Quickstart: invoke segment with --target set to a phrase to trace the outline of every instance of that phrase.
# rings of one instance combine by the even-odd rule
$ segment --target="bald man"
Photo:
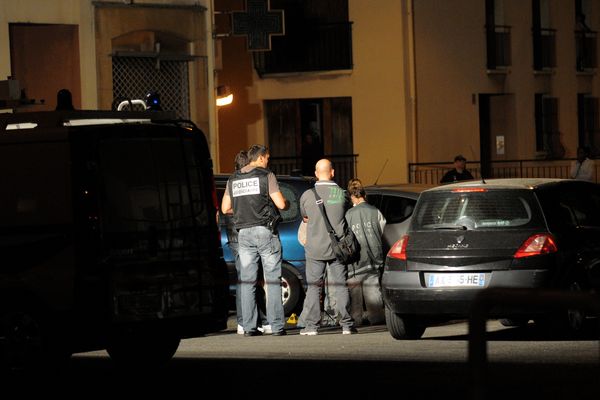
[[[312,336],[318,334],[321,317],[321,306],[320,301],[326,267],[330,285],[335,285],[333,292],[343,334],[351,334],[356,333],[353,320],[350,314],[350,300],[348,288],[346,284],[347,266],[340,263],[335,257],[327,229],[313,190],[309,189],[303,193],[300,199],[300,210],[304,220],[308,223],[307,228],[308,235],[305,245],[307,290],[301,317],[304,323],[304,329],[300,330],[300,335]],[[321,159],[316,163],[315,170],[316,181],[315,189],[322,200],[329,220],[337,235],[341,236],[346,228],[345,212],[350,208],[352,204],[346,191],[338,186],[333,180],[334,170],[331,162],[327,159]]]

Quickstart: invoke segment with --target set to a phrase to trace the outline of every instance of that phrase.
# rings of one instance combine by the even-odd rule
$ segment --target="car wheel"
[[[114,335],[109,342],[106,350],[112,360],[120,367],[137,367],[150,368],[163,365],[170,361],[176,352],[180,342],[180,338],[170,335],[150,334],[139,332],[120,332]]]
[[[550,334],[562,336],[565,335],[571,337],[583,335],[588,327],[587,315],[583,310],[575,309],[564,309],[561,311],[553,312],[549,315],[535,320],[535,323],[544,331]],[[566,290],[573,292],[580,292],[583,290],[581,284],[576,280],[574,280],[566,286]]]
[[[420,323],[417,319],[413,317],[405,315],[401,316],[393,312],[386,306],[385,309],[386,325],[389,332],[392,337],[399,340],[405,340],[407,339],[412,340],[421,338],[426,328],[427,327]]]
[[[505,319],[500,319],[499,321],[503,326],[508,327],[523,327],[527,325],[529,321],[529,319],[521,318],[503,318]]]
[[[300,314],[302,308],[305,292],[302,283],[296,274],[285,266],[282,266],[282,298],[285,316],[288,317],[293,313]]]
[[[575,309],[568,309],[565,323],[568,333],[575,334],[581,334],[585,330],[586,324],[586,315],[583,310]],[[569,285],[569,291],[574,292],[581,292],[582,290],[581,286],[576,280]]]

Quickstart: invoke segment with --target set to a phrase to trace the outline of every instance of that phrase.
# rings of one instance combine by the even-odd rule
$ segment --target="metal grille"
[[[135,57],[113,57],[112,63],[113,83],[113,109],[123,100],[132,99],[145,99],[147,93],[151,91],[160,93],[162,109],[166,111],[175,111],[178,118],[189,119],[189,90],[188,67],[187,61],[159,60],[153,58]],[[135,108],[140,106],[134,106],[133,110],[140,110]]]

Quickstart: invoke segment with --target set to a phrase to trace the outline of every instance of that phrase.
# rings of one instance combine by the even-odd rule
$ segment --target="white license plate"
[[[485,286],[485,273],[441,273],[439,274],[429,274],[427,284],[428,287],[481,287]]]

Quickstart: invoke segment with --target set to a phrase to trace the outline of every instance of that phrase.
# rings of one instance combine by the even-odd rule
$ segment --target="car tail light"
[[[529,237],[521,246],[514,255],[514,258],[520,258],[546,254],[554,253],[558,250],[556,245],[555,240],[552,235],[548,234],[536,234]]]
[[[409,236],[405,234],[402,238],[395,243],[394,244],[389,251],[388,254],[389,257],[396,258],[402,260],[406,260],[406,247],[408,242]]]

